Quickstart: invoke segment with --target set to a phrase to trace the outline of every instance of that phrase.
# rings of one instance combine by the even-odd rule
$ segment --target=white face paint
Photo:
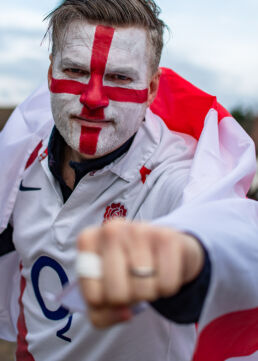
[[[51,95],[52,110],[56,126],[69,146],[87,158],[98,157],[109,153],[116,149],[128,140],[139,128],[144,118],[147,105],[147,91],[151,76],[151,72],[149,64],[150,54],[150,46],[147,39],[147,34],[144,29],[132,27],[113,29],[109,27],[91,25],[85,22],[73,22],[70,27],[64,39],[62,49],[58,50],[53,60]]]

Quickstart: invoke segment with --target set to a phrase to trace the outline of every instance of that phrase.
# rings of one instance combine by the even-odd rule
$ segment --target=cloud
[[[165,48],[162,63],[172,67],[189,80],[209,93],[216,94],[221,102],[230,108],[238,104],[248,104],[258,110],[258,80],[257,76],[258,52],[257,41],[258,25],[256,16],[258,9],[257,2],[248,1],[240,4],[232,0],[228,0],[226,4],[220,0],[211,4],[197,0],[193,2],[186,0],[184,7],[178,4],[172,3],[167,4],[167,8],[163,13],[164,20],[171,26],[171,37]],[[227,11],[228,7],[232,11]]]
[[[40,27],[33,28],[31,25],[18,28],[6,23],[6,26],[2,28],[0,35],[0,42],[1,46],[0,51],[0,105],[16,105],[25,99],[46,77],[47,67],[49,62],[48,55],[47,43],[41,46],[41,42],[44,32]]]
[[[241,105],[252,108],[256,111],[258,111],[258,96],[257,98],[258,89],[256,77],[254,81],[254,88],[257,87],[257,92],[253,92],[247,85],[245,88],[245,81],[248,82],[245,78],[243,74],[234,74],[221,70],[207,66],[207,64],[203,65],[202,64],[193,62],[189,57],[179,53],[173,53],[166,48],[161,59],[161,65],[171,68],[196,86],[210,94],[215,95],[222,104],[229,109],[231,109],[239,105]]]
[[[43,18],[42,14],[37,11],[30,10],[26,9],[11,9],[13,10],[2,8],[0,15],[0,29],[8,29],[31,30],[39,30],[43,31],[46,26],[43,22]]]
[[[33,88],[32,83],[29,79],[23,79],[20,82],[17,78],[13,77],[0,75],[0,80],[1,84],[3,84],[0,88],[0,106],[12,106],[16,105],[24,100],[24,94],[28,94],[27,95],[31,92]]]

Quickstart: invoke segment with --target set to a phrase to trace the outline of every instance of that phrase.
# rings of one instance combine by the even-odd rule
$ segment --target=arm
[[[195,238],[186,234],[174,231],[169,228],[152,226],[148,224],[134,222],[130,223],[120,219],[112,221],[100,227],[85,230],[79,238],[79,249],[83,252],[98,254],[102,259],[103,275],[102,279],[82,278],[81,283],[84,297],[89,307],[89,314],[95,326],[102,327],[127,320],[132,317],[131,306],[140,301],[155,301],[161,297],[166,298],[176,294],[183,286],[193,281],[199,275],[205,260],[203,248]],[[155,269],[155,273],[145,277],[135,274],[133,270],[142,269]],[[159,310],[165,307],[156,305]],[[174,301],[169,300],[169,304]]]
[[[154,223],[160,226],[164,226],[184,232],[194,234],[201,239],[211,258],[212,272],[217,259],[224,259],[219,256],[214,260],[210,252],[226,252],[218,244],[226,245],[228,240],[231,239],[230,246],[237,250],[239,245],[246,247],[245,239],[250,238],[252,243],[256,244],[257,233],[257,206],[244,198],[250,184],[254,170],[255,161],[252,142],[233,119],[229,117],[224,118],[219,125],[215,110],[211,110],[206,118],[205,128],[197,148],[189,182],[184,191],[183,204],[178,210],[170,214],[162,220],[158,219]],[[246,217],[245,221],[239,222],[239,214]],[[230,278],[224,277],[225,289]],[[251,254],[253,250],[248,244],[247,248]],[[225,311],[222,304],[218,303],[221,308],[221,312]],[[236,259],[232,258],[231,262],[235,265]],[[166,262],[170,262],[169,256]],[[216,218],[219,213],[221,217]]]
[[[256,340],[256,326],[258,319],[258,294],[257,283],[258,261],[258,202],[245,199],[227,199],[209,202],[205,204],[181,208],[172,215],[159,220],[159,224],[165,226],[169,224],[196,234],[201,238],[210,256],[212,267],[211,281],[201,314],[198,330],[199,336],[194,361],[210,360],[219,361],[239,356],[248,356],[257,351]],[[212,357],[209,351],[213,350]]]

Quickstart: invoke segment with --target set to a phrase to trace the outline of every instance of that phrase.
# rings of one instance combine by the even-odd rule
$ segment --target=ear
[[[50,63],[48,71],[48,84],[49,90],[51,86],[52,76],[53,61],[53,57],[52,54],[50,54],[49,59],[50,59]]]
[[[153,76],[152,76],[148,90],[148,95],[147,104],[148,108],[154,100],[157,94],[159,86],[159,84],[161,73],[162,72],[160,68],[159,68]]]

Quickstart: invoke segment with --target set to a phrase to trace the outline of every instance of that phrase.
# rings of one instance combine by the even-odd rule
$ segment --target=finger
[[[83,230],[79,235],[77,239],[77,246],[79,251],[85,251],[89,252],[98,253],[99,243],[99,228],[97,227],[91,227]]]
[[[131,289],[131,296],[133,301],[139,301],[143,300],[150,301],[155,300],[157,296],[157,283],[155,275],[151,270],[155,271],[156,266],[154,262],[153,252],[151,240],[151,234],[148,228],[143,224],[136,224],[131,226],[131,235],[130,239],[131,241],[127,243],[127,249],[129,261],[129,266]],[[147,271],[150,270],[150,273]]]
[[[101,305],[103,302],[103,283],[102,278],[96,279],[91,278],[87,277],[80,277],[79,280],[80,285],[83,297],[89,304],[97,306]],[[95,228],[92,227],[85,230],[79,235],[78,240],[78,246],[79,252],[85,252],[98,255],[99,253],[99,232],[100,234],[99,228],[95,227]]]
[[[133,315],[132,312],[129,307],[123,306],[125,307],[109,308],[108,307],[98,308],[90,307],[88,311],[89,317],[93,325],[98,328],[103,328],[108,327],[114,325],[118,323],[125,322],[131,319]]]
[[[159,230],[158,235],[155,240],[155,249],[157,268],[157,278],[159,294],[160,296],[167,297],[174,295],[180,288],[182,284],[182,268],[183,257],[182,246],[180,240],[181,234],[170,230]]]
[[[103,260],[103,285],[104,301],[110,305],[115,306],[130,303],[129,281],[126,255],[124,249],[124,238],[127,236],[125,222],[117,221],[112,221],[112,222],[105,224],[102,229],[101,240],[101,252]]]

